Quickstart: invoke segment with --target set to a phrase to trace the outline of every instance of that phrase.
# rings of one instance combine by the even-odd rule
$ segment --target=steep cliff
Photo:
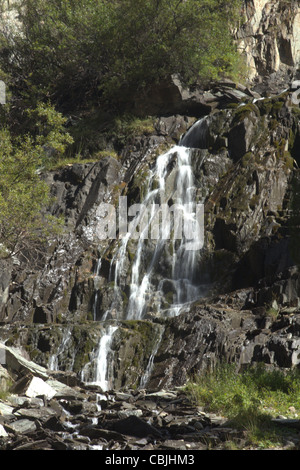
[[[249,68],[249,78],[261,82],[267,81],[269,86],[284,85],[284,81],[288,76],[292,77],[299,73],[300,49],[300,13],[298,1],[250,0],[245,0],[243,8],[243,23],[236,35],[241,52],[246,55],[246,61]]]
[[[135,110],[153,114],[151,128],[131,135],[122,146],[117,157],[115,153],[94,163],[74,164],[42,175],[50,186],[53,202],[48,213],[63,216],[65,223],[64,232],[57,243],[47,247],[39,259],[16,258],[0,263],[0,339],[10,345],[22,347],[33,360],[46,367],[74,371],[82,379],[93,381],[97,358],[105,341],[111,387],[165,387],[183,384],[189,376],[223,360],[235,362],[241,366],[262,361],[277,367],[298,367],[298,359],[300,305],[298,259],[300,129],[298,92],[299,82],[299,7],[296,2],[249,1],[244,6],[245,20],[236,36],[251,69],[246,86],[227,80],[216,83],[207,91],[199,87],[186,90],[175,75],[151,91],[143,103],[135,102]],[[174,189],[183,165],[192,173],[195,199],[204,205],[204,245],[188,266],[186,289],[192,284],[198,296],[185,296],[186,304],[173,302],[180,282],[186,278],[173,276],[174,255],[180,254],[175,243],[165,244],[161,252],[154,241],[141,247],[143,255],[136,264],[140,246],[137,241],[105,240],[98,235],[102,225],[99,207],[102,203],[118,206],[120,196],[126,196],[129,204],[145,202],[151,190],[156,191],[161,181],[155,169],[160,155],[168,155],[163,178],[167,204],[171,206],[179,191]],[[141,314],[128,316],[135,270],[141,279],[147,277],[149,262],[157,267],[147,285],[146,307]],[[180,161],[179,144],[189,149],[189,163]],[[108,343],[108,334],[111,326],[117,327]],[[174,315],[174,304],[178,309],[179,315]],[[184,257],[181,270],[187,265]],[[174,147],[174,154],[166,152]]]

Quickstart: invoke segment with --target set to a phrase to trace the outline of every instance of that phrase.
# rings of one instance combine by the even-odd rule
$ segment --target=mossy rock
[[[129,320],[120,323],[120,327],[115,338],[113,348],[115,356],[117,359],[115,367],[115,388],[127,387],[134,388],[138,387],[149,362],[150,357],[159,338],[159,332],[160,326],[147,321]]]
[[[232,124],[235,125],[241,123],[247,117],[254,122],[256,122],[257,117],[260,117],[260,112],[258,108],[255,104],[251,103],[247,103],[246,105],[240,106],[234,111]]]

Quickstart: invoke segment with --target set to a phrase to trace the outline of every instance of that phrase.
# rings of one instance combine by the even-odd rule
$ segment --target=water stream
[[[195,187],[192,165],[193,145],[195,145],[195,135],[190,130],[179,144],[158,157],[154,166],[149,173],[144,199],[141,204],[129,209],[127,214],[132,216],[128,224],[128,230],[119,242],[119,247],[111,260],[110,277],[114,284],[114,293],[112,303],[100,320],[141,320],[146,318],[149,313],[164,317],[178,315],[182,309],[201,296],[201,287],[196,283],[195,274],[204,239],[202,214],[196,201],[197,188]],[[111,348],[113,336],[118,327],[109,325],[100,339],[98,351],[97,366],[93,382],[100,384],[104,391],[111,383],[109,363],[112,356]],[[118,304],[120,293],[124,290],[123,279],[129,277],[129,294],[125,312]],[[159,346],[160,336],[149,360],[147,369],[141,380],[141,386],[145,385],[150,375],[155,355]],[[193,125],[198,139],[205,139],[207,124],[205,118]],[[129,247],[132,251],[132,243],[134,243],[134,255],[129,272],[124,276]],[[98,319],[96,294],[94,313],[94,319]],[[100,259],[96,270],[98,276],[101,264]]]

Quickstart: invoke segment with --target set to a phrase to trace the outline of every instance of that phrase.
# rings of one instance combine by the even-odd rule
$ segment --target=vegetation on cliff
[[[35,122],[35,133],[16,136],[6,126],[0,129],[0,245],[0,258],[10,257],[22,251],[23,257],[28,250],[28,256],[33,257],[33,247],[37,248],[44,239],[57,233],[60,225],[59,219],[43,214],[41,209],[49,203],[49,186],[41,179],[40,171],[50,158],[63,153],[66,145],[71,142],[71,137],[63,128],[64,118],[51,107],[41,104],[34,110],[28,110],[28,114],[32,115]]]
[[[229,27],[236,22],[241,1],[235,0],[229,5],[223,0],[125,0],[119,1],[97,0],[21,0],[12,5],[12,19],[7,19],[8,7],[6,1],[0,0],[0,10],[3,18],[0,27],[0,79],[5,80],[7,104],[0,107],[1,144],[0,155],[0,220],[1,224],[0,241],[3,245],[2,254],[11,254],[19,251],[24,241],[41,234],[40,210],[47,202],[47,189],[40,179],[39,170],[57,164],[62,158],[73,157],[78,160],[78,149],[86,157],[82,144],[90,140],[94,129],[89,116],[97,116],[95,125],[98,137],[107,116],[107,110],[113,110],[113,125],[119,113],[124,112],[124,95],[141,92],[148,86],[177,73],[185,84],[198,81],[206,82],[224,75],[236,74],[239,69],[239,57],[232,40]],[[72,146],[74,136],[76,155]],[[79,118],[81,123],[79,127],[75,125]]]
[[[186,84],[199,80],[206,81],[238,72],[239,57],[230,35],[230,26],[237,21],[241,0],[235,0],[229,3],[222,0],[124,0],[120,1],[94,0],[48,0],[24,0],[17,6],[21,29],[12,35],[7,32],[2,38],[2,46],[0,52],[1,68],[7,75],[14,94],[30,100],[47,97],[67,111],[99,104],[114,104],[119,108],[127,90],[140,91],[151,84],[177,73]]]

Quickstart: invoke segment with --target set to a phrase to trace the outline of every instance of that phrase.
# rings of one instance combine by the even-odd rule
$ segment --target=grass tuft
[[[198,405],[203,407],[206,412],[218,413],[227,418],[230,424],[238,429],[245,431],[249,442],[254,445],[264,448],[271,448],[279,445],[286,433],[286,428],[281,428],[271,420],[279,415],[289,418],[297,418],[300,412],[300,370],[285,371],[277,370],[267,370],[264,365],[257,365],[239,373],[235,371],[237,366],[225,364],[217,367],[214,371],[201,374],[188,383],[185,390],[190,399]]]

